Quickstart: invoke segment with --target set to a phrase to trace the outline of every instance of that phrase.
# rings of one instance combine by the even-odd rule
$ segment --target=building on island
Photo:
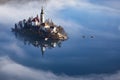
[[[26,33],[24,32],[37,35],[47,40],[48,39],[55,39],[66,40],[68,38],[66,33],[62,27],[60,26],[55,25],[53,21],[51,19],[51,21],[48,19],[45,20],[44,11],[43,6],[41,9],[40,17],[38,14],[34,19],[33,17],[29,17],[29,19],[28,20],[24,19],[23,21],[19,21],[19,22],[15,24],[15,28],[12,28],[13,31],[23,33],[23,32]]]

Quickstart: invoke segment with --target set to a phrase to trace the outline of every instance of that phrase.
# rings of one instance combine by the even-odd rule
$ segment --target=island
[[[17,22],[19,23],[15,23],[15,27],[13,28],[12,29],[13,32],[16,32],[22,34],[26,34],[32,36],[36,36],[42,39],[47,40],[67,40],[68,38],[67,34],[62,26],[59,25],[59,26],[55,24],[52,20],[48,19],[45,19],[43,6],[41,9],[40,17],[38,14],[37,16],[33,18],[34,17],[30,17],[26,20],[27,19],[22,19],[24,20]]]

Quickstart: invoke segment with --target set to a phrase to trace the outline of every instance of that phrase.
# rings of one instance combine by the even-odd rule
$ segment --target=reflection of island
[[[57,44],[60,48],[61,45],[61,41],[67,40],[68,37],[63,27],[57,25],[52,22],[54,21],[47,19],[45,21],[44,10],[42,6],[41,12],[39,17],[38,14],[35,18],[31,17],[30,16],[28,20],[25,19],[16,23],[14,28],[12,28],[12,30],[15,34],[18,39],[19,36],[20,40],[21,38],[23,42],[24,40],[24,44],[31,44],[36,47],[41,47],[42,54],[44,53],[47,47],[49,48],[53,48],[57,46]]]
[[[47,40],[44,39],[39,37],[39,36],[27,34],[16,32],[15,33],[16,38],[24,42],[25,45],[33,45],[34,47],[41,48],[42,56],[46,50],[46,48],[52,49],[53,48],[58,47],[56,46],[61,47],[61,44],[63,40],[53,40],[52,39],[50,40],[51,39]]]

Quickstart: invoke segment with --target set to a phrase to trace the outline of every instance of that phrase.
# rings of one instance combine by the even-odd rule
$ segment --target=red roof
[[[35,18],[34,17],[32,21],[34,22],[37,21],[39,22],[39,18],[37,17],[36,17]]]

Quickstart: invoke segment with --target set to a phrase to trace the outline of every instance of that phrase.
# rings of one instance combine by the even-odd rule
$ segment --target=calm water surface
[[[57,12],[59,16],[59,17],[53,17],[55,22],[58,23],[63,26],[66,32],[68,33],[69,39],[65,41],[53,41],[45,42],[41,40],[41,44],[45,44],[50,46],[46,47],[46,51],[44,53],[41,51],[41,47],[35,47],[34,43],[31,43],[36,40],[31,41],[33,40],[31,39],[27,39],[28,41],[23,37],[25,36],[16,36],[12,31],[11,33],[11,28],[14,27],[14,22],[7,23],[3,23],[6,21],[0,22],[0,57],[6,56],[16,63],[29,68],[37,70],[48,71],[53,72],[53,73],[58,75],[65,74],[69,76],[89,75],[90,74],[111,74],[116,72],[120,70],[120,32],[119,28],[120,22],[120,15],[107,15],[107,13],[102,12],[98,12],[98,14],[77,9],[75,8],[67,7],[64,9],[60,10]],[[50,44],[57,44],[55,47]],[[90,37],[93,36],[93,38]]]
[[[25,66],[37,69],[48,70],[58,74],[64,74],[62,73],[69,75],[81,75],[95,73],[109,73],[114,72],[120,69],[120,63],[119,65],[120,57],[120,51],[119,47],[120,43],[119,44],[119,39],[110,39],[106,37],[101,36],[94,34],[94,38],[91,38],[91,36],[88,32],[88,35],[81,35],[81,33],[74,33],[78,36],[70,36],[68,40],[59,43],[61,43],[60,46],[53,47],[49,48],[46,48],[46,52],[45,50],[43,57],[42,54],[42,52],[40,47],[35,47],[32,43],[28,44],[25,45],[24,40],[22,40],[23,36],[19,36],[16,38],[14,33],[11,32],[11,29],[3,29],[2,32],[0,42],[1,47],[0,48],[1,54],[0,54],[1,56],[6,55],[16,62]],[[3,25],[2,25],[2,27],[8,27]],[[15,49],[15,51],[12,50]],[[83,37],[84,36],[86,37]]]

